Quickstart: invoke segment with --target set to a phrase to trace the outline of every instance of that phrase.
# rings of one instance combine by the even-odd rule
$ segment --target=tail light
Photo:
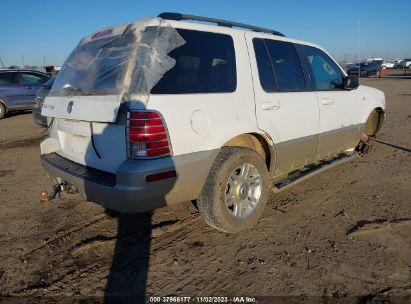
[[[153,111],[129,111],[127,122],[128,156],[132,158],[153,158],[167,156],[171,154],[171,147],[165,123],[163,118],[160,113]]]

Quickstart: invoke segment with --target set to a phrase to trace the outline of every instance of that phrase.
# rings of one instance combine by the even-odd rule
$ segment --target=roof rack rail
[[[268,33],[279,36],[285,37],[285,35],[277,31],[269,29],[259,27],[245,24],[218,19],[198,16],[184,14],[171,12],[163,12],[157,16],[164,19],[180,21],[183,20],[189,20],[202,21],[206,22],[215,23],[220,26],[231,27],[237,27],[252,30],[252,31]]]

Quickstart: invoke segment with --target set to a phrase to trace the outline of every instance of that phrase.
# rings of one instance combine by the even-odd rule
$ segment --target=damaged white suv
[[[367,152],[373,139],[382,126],[385,114],[385,98],[383,92],[358,84],[357,76],[348,76],[325,50],[313,44],[288,38],[276,31],[221,20],[165,12],[158,17],[103,29],[84,38],[67,59],[43,105],[42,114],[48,117],[50,136],[41,143],[41,161],[55,185],[52,197],[61,190],[80,192],[87,200],[124,213],[144,212],[174,203],[196,200],[199,211],[208,224],[223,231],[236,232],[255,224],[263,211],[270,188],[278,192],[325,169]],[[187,22],[183,20],[196,20],[202,23]]]

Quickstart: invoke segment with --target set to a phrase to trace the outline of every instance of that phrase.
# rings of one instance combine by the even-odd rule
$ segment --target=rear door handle
[[[280,109],[280,103],[277,101],[263,101],[262,104],[262,109],[265,110],[276,110]]]
[[[322,98],[321,101],[322,104],[325,105],[331,105],[335,104],[335,100],[330,98]]]

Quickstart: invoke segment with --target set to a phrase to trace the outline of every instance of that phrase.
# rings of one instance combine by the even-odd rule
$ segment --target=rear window
[[[163,77],[151,91],[152,94],[173,94],[196,93],[217,93],[234,92],[236,89],[236,68],[234,47],[232,37],[228,35],[181,29],[177,30],[186,42],[183,46],[177,48],[170,52],[169,56],[176,60],[176,65],[163,76]]]
[[[16,84],[15,81],[15,77],[16,73],[10,72],[6,72],[8,73],[0,73],[0,85],[7,85]]]

